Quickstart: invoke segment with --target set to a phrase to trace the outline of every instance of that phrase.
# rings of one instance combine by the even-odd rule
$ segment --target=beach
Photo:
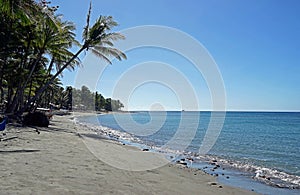
[[[55,116],[50,124],[49,128],[37,128],[8,126],[6,134],[0,144],[0,162],[1,166],[0,171],[0,181],[1,183],[0,194],[39,194],[43,193],[56,194],[255,194],[246,190],[230,187],[217,183],[215,177],[206,174],[200,170],[187,168],[179,165],[169,164],[159,168],[145,171],[130,171],[116,168],[100,160],[91,152],[83,141],[85,134],[90,133],[88,129],[79,128],[72,121],[73,116]],[[122,148],[123,151],[139,150],[137,148],[125,146],[119,143],[105,139],[97,138],[97,143],[107,151],[100,155],[110,155],[110,149]],[[149,152],[144,153],[150,158],[157,156]],[[123,164],[128,163],[124,160]],[[133,158],[129,156],[128,159]]]

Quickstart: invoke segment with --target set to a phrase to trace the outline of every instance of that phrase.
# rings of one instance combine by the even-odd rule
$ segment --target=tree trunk
[[[31,79],[30,83],[28,96],[27,101],[29,101],[31,96],[32,88],[33,81]]]
[[[48,76],[52,75],[51,74],[51,72],[53,67],[54,61],[54,57],[52,57],[52,58],[49,65],[48,70],[47,68]]]
[[[32,67],[30,72],[21,89],[21,91],[24,91],[33,74],[35,69],[37,65],[40,61],[43,54],[43,51],[41,51],[38,56]]]
[[[72,61],[74,61],[83,50],[87,48],[88,47],[84,46],[66,63],[60,70],[57,71],[55,75],[52,76],[50,80],[37,91],[34,97],[29,100],[26,105],[22,107],[18,112],[19,115],[21,115],[31,104],[37,100],[40,96],[49,86],[65,69],[69,66]]]

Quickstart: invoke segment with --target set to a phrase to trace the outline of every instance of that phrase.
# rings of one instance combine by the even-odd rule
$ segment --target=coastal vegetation
[[[65,91],[59,79],[65,69],[73,70],[81,64],[79,55],[85,51],[90,51],[102,59],[111,64],[111,59],[116,58],[119,60],[126,59],[126,55],[121,51],[114,47],[114,42],[125,37],[119,33],[112,32],[113,28],[118,25],[111,16],[100,16],[93,25],[90,24],[91,8],[91,3],[89,8],[86,20],[86,25],[83,30],[82,38],[82,42],[77,41],[75,31],[75,24],[69,21],[64,20],[61,14],[58,13],[59,6],[54,6],[49,2],[43,0],[39,1],[31,0],[0,0],[0,76],[0,101],[1,111],[8,115],[21,117],[24,112],[34,112],[37,107],[48,107],[52,104],[60,104],[60,107],[65,107],[71,104],[70,95],[74,95],[78,92],[69,87]],[[96,93],[93,102],[97,109],[103,109],[114,110],[113,104],[117,101],[108,99],[103,102],[103,98],[100,94]],[[108,102],[112,102],[109,108]],[[82,97],[82,100],[89,97]],[[91,108],[89,104],[87,108]]]
[[[76,110],[85,110],[106,111],[119,111],[124,107],[123,103],[120,102],[120,100],[116,100],[109,98],[105,98],[101,93],[97,92],[91,92],[86,86],[82,86],[81,89],[77,89],[73,88],[72,91],[73,95],[71,96],[66,96],[74,98],[71,101],[72,101],[73,109]],[[69,105],[66,103],[70,102],[70,100],[67,98],[64,105]]]

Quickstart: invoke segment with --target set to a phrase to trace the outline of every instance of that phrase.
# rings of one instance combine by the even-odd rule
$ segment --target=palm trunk
[[[31,96],[32,91],[32,87],[33,81],[31,79],[30,83],[28,96],[27,100],[28,102]]]
[[[23,85],[22,84],[21,82],[19,83],[14,97],[13,98],[12,102],[8,107],[7,112],[12,113],[14,113],[18,111],[19,109],[18,107],[22,106],[24,102],[23,103],[24,97],[23,99],[24,91],[27,85],[31,78],[34,71],[42,56],[43,51],[42,53],[41,51],[38,57],[34,63],[29,74],[26,79]]]
[[[17,87],[16,91],[13,96],[12,99],[11,103],[9,103],[6,111],[7,113],[11,113],[11,114],[15,113],[16,108],[18,103],[19,96],[21,88],[21,84],[20,81]],[[13,93],[13,88],[12,91]]]
[[[40,61],[43,54],[43,52],[40,52],[36,60],[33,65],[29,74],[23,85],[21,89],[21,91],[24,91],[33,74],[36,67]]]
[[[52,58],[49,65],[48,70],[47,68],[48,76],[52,75],[51,74],[51,72],[53,67],[54,61],[54,57],[52,57]]]
[[[0,77],[0,87],[1,93],[0,100],[0,104],[2,104],[4,100],[4,91],[2,86],[3,86],[2,82],[3,84],[3,66],[1,66]]]
[[[1,92],[0,103],[1,105],[4,101],[4,94],[3,83],[4,75],[4,71],[7,66],[6,64],[7,62],[7,57],[3,60],[3,64],[1,65],[0,76],[0,86]]]
[[[22,114],[31,104],[37,100],[40,96],[49,86],[71,63],[76,59],[83,50],[87,48],[85,45],[67,62],[60,70],[57,71],[55,75],[52,76],[50,80],[37,91],[34,97],[29,100],[28,103],[19,110],[18,114]]]

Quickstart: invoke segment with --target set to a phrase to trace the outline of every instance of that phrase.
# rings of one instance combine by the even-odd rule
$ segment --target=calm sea
[[[227,112],[225,118],[223,126],[219,134],[215,132],[218,136],[215,143],[206,155],[200,155],[199,150],[213,114],[210,112],[133,112],[135,113],[99,115],[95,121],[95,117],[85,117],[77,119],[81,122],[96,125],[106,130],[106,134],[113,139],[117,139],[130,144],[136,144],[141,147],[145,147],[155,151],[164,152],[175,161],[181,158],[192,158],[194,161],[188,161],[189,165],[195,167],[200,168],[209,173],[219,176],[229,174],[238,184],[240,180],[248,180],[273,186],[273,192],[278,192],[296,194],[300,192],[300,158],[300,113],[294,112]],[[212,160],[216,161],[222,167],[218,169],[213,169],[211,164]],[[272,194],[271,188],[265,188],[265,190],[256,190],[259,192]],[[257,185],[252,183],[250,188],[262,188]],[[280,188],[289,188],[290,191],[280,191]],[[178,137],[177,133],[179,130],[187,133],[181,133]],[[195,131],[189,127],[195,127]],[[190,140],[187,145],[187,140]],[[242,186],[246,184],[241,183]]]

